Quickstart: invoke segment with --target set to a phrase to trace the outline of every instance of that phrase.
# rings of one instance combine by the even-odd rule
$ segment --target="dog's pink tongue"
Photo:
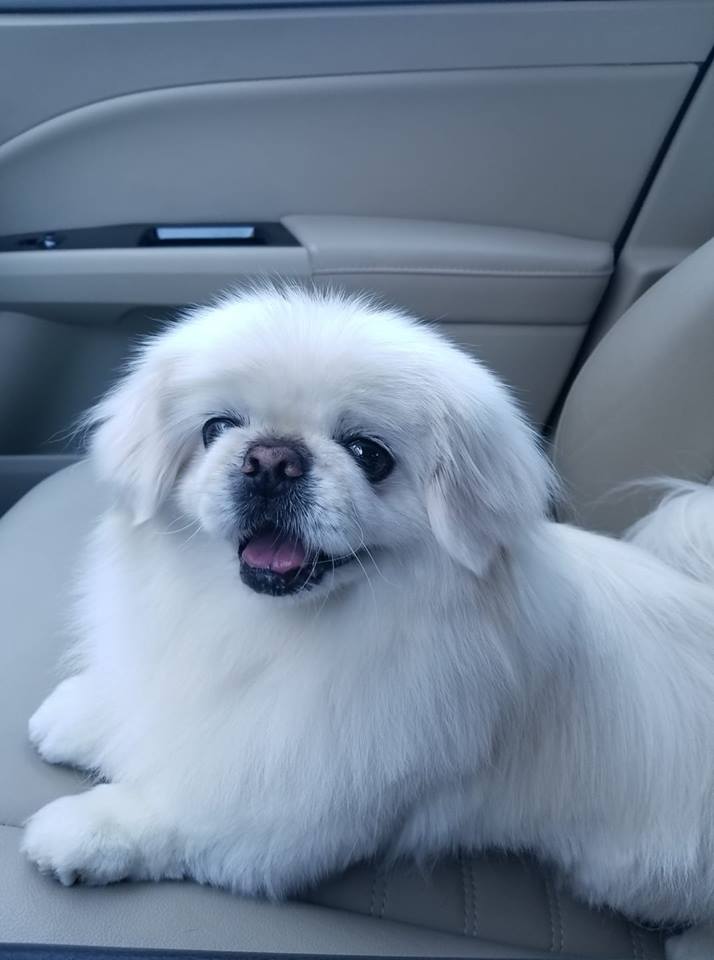
[[[281,575],[298,569],[306,563],[306,554],[303,546],[299,541],[287,538],[282,538],[274,533],[257,534],[247,544],[242,553],[242,559],[251,567],[262,569],[268,569]]]

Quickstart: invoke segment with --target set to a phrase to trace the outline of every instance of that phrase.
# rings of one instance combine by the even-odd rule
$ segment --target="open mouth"
[[[332,557],[322,552],[310,554],[300,540],[273,527],[266,527],[245,538],[239,545],[240,575],[243,582],[256,592],[277,596],[287,595],[311,588],[321,581],[325,574],[355,559],[354,555]]]

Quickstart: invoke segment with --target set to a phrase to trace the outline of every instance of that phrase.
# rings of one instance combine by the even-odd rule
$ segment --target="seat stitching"
[[[373,869],[373,877],[371,887],[371,893],[369,911],[369,916],[374,916],[375,907],[376,903],[376,890],[378,878],[378,872],[375,866]]]
[[[463,929],[463,933],[465,936],[469,936],[468,913],[468,893],[467,884],[466,865],[463,856],[460,860],[461,873],[462,879],[463,901],[464,922]]]
[[[543,877],[548,907],[551,932],[551,939],[550,952],[554,953],[558,952],[562,952],[562,944],[560,932],[559,912],[558,907],[555,901],[555,892],[550,877],[544,873]],[[556,929],[558,930],[558,936],[556,936]],[[556,921],[558,925],[556,928]]]
[[[640,937],[639,932],[634,926],[634,925],[626,921],[631,942],[633,950],[633,954],[634,960],[646,960],[646,956],[644,950],[644,946]]]
[[[476,878],[473,859],[470,859],[470,865],[471,897],[472,909],[471,924],[472,936],[476,937],[478,925],[477,898]]]
[[[558,949],[560,953],[564,953],[565,945],[564,914],[561,908],[560,899],[557,887],[555,883],[553,883],[553,887],[554,901],[556,909],[556,913],[558,924],[559,937],[558,944]]]
[[[464,910],[464,935],[474,937],[478,935],[477,889],[473,860],[468,867],[462,858],[459,863],[461,867]],[[548,951],[562,953],[564,946],[564,935],[563,916],[559,904],[559,898],[554,886],[547,876],[544,881],[551,933],[551,944]],[[632,946],[634,960],[649,960],[649,953],[636,927],[627,922],[627,927]],[[372,881],[369,912],[370,916],[375,916],[375,912],[379,877],[378,872],[375,868]],[[388,878],[385,877],[379,911],[376,916],[383,919],[388,898],[389,886]],[[0,828],[22,829],[23,824],[11,823],[1,821]],[[469,902],[471,906],[471,924],[468,915]],[[556,943],[556,921],[558,934]]]
[[[382,919],[384,917],[387,901],[388,892],[389,884],[389,876],[385,875],[383,878],[383,893],[381,901],[380,908],[378,916]]]

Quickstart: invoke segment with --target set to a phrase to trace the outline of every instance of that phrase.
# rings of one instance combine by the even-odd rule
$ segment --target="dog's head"
[[[534,439],[502,385],[480,365],[432,331],[396,312],[338,295],[273,289],[249,293],[194,313],[147,344],[128,375],[93,411],[92,455],[103,477],[116,485],[135,523],[148,522],[170,498],[185,518],[198,522],[205,534],[234,544],[243,582],[256,591],[276,595],[311,592],[321,582],[350,582],[364,557],[388,551],[406,558],[416,549],[440,549],[480,576],[496,552],[507,547],[544,516],[551,475]]]

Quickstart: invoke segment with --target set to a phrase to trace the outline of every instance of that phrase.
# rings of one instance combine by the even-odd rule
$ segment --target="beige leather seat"
[[[592,529],[618,534],[650,509],[658,493],[644,489],[617,492],[616,487],[644,478],[667,476],[709,482],[714,475],[714,300],[714,240],[710,241],[683,261],[638,299],[599,343],[578,374],[563,407],[554,440],[554,459],[565,484],[566,502],[563,517]]]
[[[305,895],[302,903],[275,905],[245,900],[188,883],[124,884],[102,889],[64,888],[36,873],[17,853],[22,820],[50,798],[85,787],[80,774],[42,764],[26,742],[26,719],[53,684],[58,654],[64,643],[63,619],[73,565],[82,541],[103,504],[103,496],[82,464],[60,472],[35,488],[0,521],[0,602],[4,626],[0,663],[0,941],[301,953],[491,957],[597,957],[662,958],[661,938],[612,914],[591,912],[559,889],[547,870],[526,859],[486,856],[441,863],[428,877],[407,866],[388,874],[365,864]],[[617,532],[647,509],[647,494],[601,499],[615,484],[645,475],[665,473],[709,479],[714,471],[714,252],[713,241],[684,262],[641,298],[603,339],[578,375],[567,400],[554,441],[554,456],[564,477],[569,498],[566,512],[586,525]]]

